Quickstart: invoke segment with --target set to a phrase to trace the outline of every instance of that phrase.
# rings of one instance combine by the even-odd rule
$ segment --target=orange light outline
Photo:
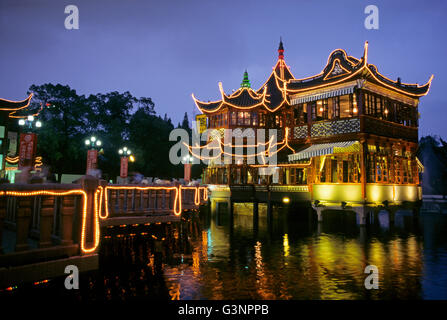
[[[245,158],[261,156],[265,158],[265,154],[270,156],[277,153],[286,147],[288,147],[291,151],[295,153],[295,151],[288,143],[288,139],[289,127],[285,127],[285,136],[283,140],[272,145],[271,147],[269,143],[270,143],[273,136],[271,138],[268,143],[269,145],[267,149],[261,152],[257,153],[253,155],[238,155],[226,152],[222,148],[222,143],[220,139],[219,140],[220,144],[219,145],[220,153],[216,156],[211,157],[207,156],[196,155],[192,150],[195,148],[201,148],[207,147],[208,144],[204,146],[196,147],[190,146],[185,143],[183,143],[188,149],[191,154],[201,160],[210,160],[215,159],[219,157],[223,154],[233,157],[241,157]],[[270,152],[270,149],[282,144],[280,148],[274,151]],[[231,145],[237,147],[253,147],[253,145],[239,145],[241,146]],[[211,147],[214,149],[218,148],[217,147]],[[214,142],[209,142],[212,143]]]
[[[287,81],[281,78],[277,75],[275,71],[279,63],[281,68],[286,68],[293,77],[288,81],[295,79],[295,78],[290,69],[285,63],[284,59],[277,58],[279,59],[273,68],[273,70],[268,77],[264,84],[259,87],[261,88],[256,91],[250,88],[243,88],[246,89],[250,89],[258,95],[257,91],[264,87],[263,99],[262,103],[260,103],[247,107],[239,107],[225,101],[224,97],[226,96],[223,90],[221,81],[219,84],[219,88],[222,96],[222,100],[212,101],[207,103],[199,100],[195,98],[194,94],[192,92],[192,97],[196,106],[200,112],[205,113],[214,113],[221,109],[224,104],[237,109],[249,110],[255,108],[259,106],[264,106],[269,112],[274,112],[280,108],[287,100],[287,95],[277,108],[271,109],[266,106],[264,102],[265,101],[266,85],[270,79],[272,75],[274,75],[278,89],[282,92],[281,86],[278,85],[278,77],[284,84],[285,89]],[[221,102],[215,109],[209,110],[204,110],[200,108],[198,102],[207,105]],[[241,94],[243,90],[237,95],[233,96],[233,94],[228,97],[235,98]],[[252,96],[250,96],[254,99],[259,99]]]
[[[85,247],[86,237],[86,233],[85,231],[86,227],[87,205],[87,194],[84,190],[80,189],[74,189],[76,190],[62,191],[58,191],[42,190],[26,192],[10,191],[1,191],[0,195],[13,196],[28,197],[40,195],[64,196],[71,195],[81,195],[83,198],[82,219],[81,238],[81,251],[85,253],[90,253],[96,250],[99,244],[100,236],[100,231],[98,215],[96,196],[95,199],[95,204],[94,202],[95,210],[94,218],[95,222],[94,233],[95,234],[94,239],[95,239],[93,247],[88,249]],[[95,194],[99,191],[96,191],[95,193]]]
[[[333,62],[331,68],[323,79],[323,80],[332,79],[336,77],[337,77],[341,76],[346,75],[342,73],[337,75],[331,75],[332,72],[335,67],[337,60],[339,65],[341,69],[348,73],[348,74],[352,72],[351,71],[343,67],[339,58],[336,58]]]
[[[6,156],[5,159],[6,162],[10,164],[15,164],[19,162],[19,156],[14,157],[10,157]]]
[[[390,85],[384,82],[377,78],[374,74],[369,68],[370,64],[367,63],[368,57],[368,41],[366,41],[364,47],[364,51],[363,66],[353,73],[347,77],[333,82],[312,87],[301,89],[286,89],[292,93],[297,93],[305,91],[312,90],[328,86],[334,85],[343,81],[347,80],[351,78],[362,70],[366,69],[368,73],[372,75],[375,80],[387,87],[398,92],[411,96],[415,97],[419,97],[427,95],[431,86],[432,78],[433,80],[434,75],[431,76],[428,82],[423,85],[404,83],[400,83],[403,85],[416,85],[418,89],[427,85],[430,85],[426,93],[416,94],[410,93]],[[335,51],[339,50],[343,51],[346,57],[346,52],[342,49],[333,50],[329,56],[328,62],[323,70],[320,74],[306,78],[295,80],[303,80],[308,79],[322,75],[329,62],[331,56]],[[373,65],[379,75],[393,83],[397,83],[397,81],[392,80],[378,72],[377,66]],[[297,82],[291,79],[287,82],[289,83]]]
[[[105,195],[104,199],[106,200],[104,205],[105,209],[105,216],[100,215],[101,219],[105,219],[108,218],[109,214],[108,198],[108,194],[107,189],[116,190],[138,190],[142,191],[149,190],[176,190],[173,209],[173,213],[177,216],[181,215],[182,210],[181,195],[179,197],[179,190],[176,186],[168,187],[161,187],[149,186],[145,187],[137,186],[106,186],[104,191]]]
[[[6,99],[1,99],[3,100],[12,103],[20,103],[24,102],[28,100],[28,102],[25,106],[17,108],[0,108],[0,111],[17,111],[25,108],[28,107],[31,101],[31,99],[33,95],[33,93],[31,93],[26,99],[19,101],[10,100]]]
[[[193,189],[195,190],[194,197],[194,204],[198,206],[199,204],[200,206],[200,191],[198,187],[192,186],[185,186],[179,185],[179,187],[180,193],[182,189],[188,190]]]

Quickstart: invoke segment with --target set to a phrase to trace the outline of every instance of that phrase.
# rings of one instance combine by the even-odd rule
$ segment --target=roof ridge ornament
[[[364,48],[364,52],[363,57],[365,67],[367,65],[368,57],[368,41],[365,41]]]
[[[280,41],[278,51],[278,58],[282,60],[284,59],[284,49],[282,39],[282,37],[280,37]]]
[[[241,88],[251,88],[250,79],[249,81],[248,74],[247,69],[246,69],[243,76],[243,80],[241,84]]]

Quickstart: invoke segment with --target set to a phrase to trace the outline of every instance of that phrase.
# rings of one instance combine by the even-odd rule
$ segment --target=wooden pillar
[[[134,194],[135,190],[127,190],[126,199],[126,208],[127,212],[132,212],[134,209]]]
[[[5,196],[1,196],[0,199],[0,254],[3,254],[4,252],[2,245],[3,230],[4,226],[4,221],[6,214],[6,205],[7,201]]]
[[[216,214],[217,210],[216,200],[210,199],[210,205],[209,203],[210,213],[212,214]]]
[[[366,225],[368,221],[369,215],[369,210],[366,206],[363,206],[359,207],[355,207],[354,210],[356,213],[356,218],[359,225],[362,226]]]
[[[229,221],[229,225],[230,237],[232,237],[234,229],[234,202],[230,199],[228,202],[228,209],[230,217]]]
[[[91,247],[90,243],[95,242],[94,235],[95,227],[94,220],[95,216],[94,203],[94,195],[99,184],[99,180],[91,176],[83,176],[81,180],[82,189],[86,192],[87,196],[86,220],[85,237],[85,242],[87,247]]]
[[[259,213],[259,206],[257,201],[253,202],[253,215],[257,217],[258,217]]]
[[[143,212],[147,211],[150,206],[150,191],[148,190],[144,190],[142,193],[142,201],[141,208]]]
[[[104,201],[104,210],[106,210],[105,206],[108,205],[109,215],[109,216],[113,216],[114,215],[117,202],[118,201],[117,196],[118,191],[109,189],[110,190],[104,190],[104,192],[108,192],[107,197],[108,201],[107,205]],[[105,195],[104,196],[105,198]]]
[[[167,191],[167,197],[168,209],[172,210],[173,213],[175,209],[174,207],[175,193],[175,191]]]
[[[362,198],[365,203],[366,201],[366,193],[367,173],[366,171],[367,167],[367,163],[366,165],[367,157],[367,145],[366,141],[361,141],[360,146],[360,150],[361,180],[361,188]]]
[[[73,243],[73,217],[75,213],[75,204],[76,198],[73,196],[64,196],[62,200],[61,213],[60,233],[61,235],[61,245],[69,245]],[[82,215],[82,208],[79,213]],[[79,221],[83,221],[80,218]]]
[[[42,198],[40,216],[40,225],[39,248],[51,247],[52,243],[51,238],[53,228],[54,214],[55,210],[54,209],[55,197],[50,195],[44,196]]]
[[[322,222],[323,220],[323,212],[322,214],[324,207],[315,207],[316,212],[317,214],[317,218],[318,222]]]
[[[232,217],[233,219],[234,211],[234,202],[231,200],[229,200],[228,203],[228,207],[231,219]]]
[[[155,190],[151,190],[150,193],[150,211],[154,212],[156,208],[156,204],[157,200],[156,196],[157,191]]]
[[[254,202],[253,203],[253,226],[258,226],[259,216],[259,206],[257,201],[256,201]]]
[[[306,103],[307,113],[307,139],[310,139],[311,137],[312,118],[312,112],[310,103]]]
[[[117,189],[119,190],[115,191],[117,192],[118,204],[118,214],[122,214],[124,213],[125,201],[125,193],[126,191]]]
[[[393,209],[388,210],[389,218],[389,226],[390,228],[394,227],[395,219],[395,214],[397,210],[393,208]]]
[[[167,192],[166,190],[162,190],[162,208],[164,212],[166,209],[166,196]]]
[[[134,206],[134,210],[137,212],[141,212],[144,210],[142,209],[143,191],[141,190],[135,190],[134,201],[135,205]]]
[[[22,251],[26,250],[30,247],[27,242],[30,225],[32,212],[32,197],[18,197],[18,207],[16,219],[16,242],[15,251]]]
[[[269,185],[268,187],[268,192],[267,209],[267,215],[268,223],[270,223],[272,218],[272,214],[273,206],[271,199],[271,193]]]
[[[156,208],[157,210],[161,210],[162,208],[162,195],[160,190],[157,190],[156,193]]]

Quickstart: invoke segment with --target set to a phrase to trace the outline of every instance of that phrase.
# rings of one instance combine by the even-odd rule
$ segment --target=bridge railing
[[[170,186],[124,185],[109,185],[104,181],[91,177],[83,179],[81,184],[6,184],[0,185],[0,253],[15,253],[35,249],[65,246],[70,249],[65,255],[94,252],[99,243],[100,221],[104,219],[122,216],[155,215],[180,215],[182,211],[196,208],[207,201],[207,188],[177,185]],[[0,268],[3,262],[0,258]]]
[[[89,191],[86,185],[76,184],[4,184],[0,186],[0,267],[20,265],[64,257],[64,258],[94,251],[97,245],[95,239],[86,233],[86,229],[96,229],[91,219],[93,215],[89,211],[88,195]],[[95,230],[96,238],[99,238],[99,230]]]
[[[169,221],[171,215],[179,216],[183,210],[196,209],[208,199],[207,187],[193,187],[178,185],[157,186],[153,185],[109,185],[104,181],[85,175],[78,184],[0,184],[0,287],[35,277],[50,277],[62,275],[65,264],[78,263],[86,270],[92,270],[98,262],[96,251],[99,245],[101,226],[113,225],[115,217],[129,219],[138,223],[144,222],[146,218],[141,216],[153,216],[158,221]]]
[[[104,208],[100,208],[100,217],[103,219],[124,216],[134,216],[143,215],[141,216],[168,214],[180,215],[183,210],[193,209],[207,201],[208,194],[206,187],[200,186],[194,187],[178,185],[174,186],[121,185],[104,185]]]
[[[177,200],[178,196],[178,191],[177,187],[135,186],[124,185],[120,186],[114,185],[105,187],[105,211],[101,217],[103,218],[120,216],[125,215],[138,215],[179,213]]]

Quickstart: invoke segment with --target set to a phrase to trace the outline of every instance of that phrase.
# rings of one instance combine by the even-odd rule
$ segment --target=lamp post
[[[26,167],[32,167],[34,163],[35,156],[37,144],[37,134],[30,131],[34,128],[39,129],[42,125],[41,121],[35,119],[34,115],[30,115],[25,118],[18,119],[19,126],[25,128],[27,132],[21,132],[20,135],[19,154],[19,158],[18,169],[20,170]]]
[[[94,136],[93,136],[88,139],[85,140],[85,146],[89,148],[87,154],[87,163],[86,174],[88,174],[90,170],[95,169],[97,169],[97,163],[98,151],[101,147],[102,146],[102,142]]]
[[[184,171],[184,180],[188,182],[191,180],[191,168],[193,159],[194,158],[189,155],[185,155],[187,156],[183,157]]]
[[[121,158],[120,165],[120,177],[124,179],[127,178],[128,174],[128,161],[129,157],[132,157],[132,153],[131,150],[126,147],[120,148],[118,152]]]

